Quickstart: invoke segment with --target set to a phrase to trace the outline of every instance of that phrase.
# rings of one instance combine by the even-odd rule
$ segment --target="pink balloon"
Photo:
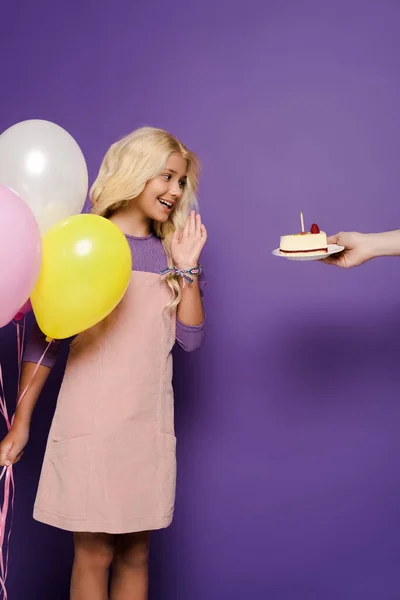
[[[7,187],[0,185],[0,327],[4,326],[10,322],[19,310],[27,301],[38,279],[41,263],[41,237],[37,223],[30,208],[17,194]]]
[[[28,313],[32,311],[32,306],[29,298],[19,310],[18,313],[14,316],[14,320],[19,321]]]

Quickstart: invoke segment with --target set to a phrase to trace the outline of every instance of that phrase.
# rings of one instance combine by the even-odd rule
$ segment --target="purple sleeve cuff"
[[[35,321],[31,330],[23,356],[23,361],[26,362],[38,363],[40,358],[46,349],[48,343],[45,335],[40,329]],[[59,350],[62,342],[59,340],[55,340],[48,349],[43,359],[41,364],[46,367],[53,368],[58,356]]]
[[[206,287],[207,283],[207,281],[204,275],[204,272],[202,272],[199,277],[199,285],[201,297],[203,298],[204,294],[204,288]]]
[[[201,325],[197,326],[192,326],[184,324],[176,317],[176,340],[180,347],[187,352],[191,352],[199,348],[204,338],[205,327],[205,320]]]

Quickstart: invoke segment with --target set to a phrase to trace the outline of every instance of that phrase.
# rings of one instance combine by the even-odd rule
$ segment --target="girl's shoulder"
[[[136,237],[128,235],[125,235],[131,250],[132,258],[132,269],[138,271],[143,271],[153,273],[160,273],[167,265],[167,259],[164,247],[161,240],[155,234],[150,234],[149,236],[143,237]]]

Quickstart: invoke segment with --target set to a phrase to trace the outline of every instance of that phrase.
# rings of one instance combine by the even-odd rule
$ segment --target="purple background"
[[[177,352],[175,384],[179,471],[176,516],[172,527],[154,536],[152,550],[151,600],[398,600],[400,596],[400,547],[399,404],[400,364],[399,260],[385,258],[348,273],[318,264],[288,262],[271,256],[281,234],[299,230],[299,211],[303,209],[308,228],[313,221],[332,234],[338,229],[381,230],[399,227],[400,63],[400,5],[393,0],[238,1],[100,2],[84,0],[64,2],[24,0],[2,3],[0,49],[1,100],[0,131],[23,119],[40,118],[56,121],[75,137],[86,155],[92,181],[107,148],[116,138],[143,124],[168,128],[199,154],[204,167],[200,193],[202,213],[210,234],[203,262],[207,271],[208,338],[201,350],[190,357]],[[61,365],[53,374],[35,414],[31,442],[17,470],[17,495],[9,583],[10,599],[67,600],[71,552],[70,535],[33,522],[31,514],[45,442],[61,376]],[[0,332],[0,358],[6,371],[9,399],[15,389],[15,333],[11,325]]]

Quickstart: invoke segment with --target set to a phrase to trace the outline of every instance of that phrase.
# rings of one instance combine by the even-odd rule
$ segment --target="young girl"
[[[186,350],[195,350],[202,342],[204,317],[199,281],[199,258],[207,238],[206,229],[194,210],[198,176],[198,162],[195,155],[169,134],[159,129],[141,128],[113,145],[107,153],[90,194],[94,213],[112,220],[125,235],[132,250],[133,269],[130,284],[122,301],[109,317],[94,327],[78,335],[70,344],[70,353],[47,445],[34,511],[34,518],[44,523],[74,532],[75,552],[70,596],[74,600],[103,600],[108,598],[108,568],[112,565],[111,600],[143,600],[147,598],[149,531],[167,527],[173,516],[176,474],[176,440],[174,431],[171,351],[176,340]],[[19,459],[28,440],[31,416],[38,397],[54,363],[58,348],[55,344],[34,378],[28,393],[20,404],[11,430],[0,445],[0,464],[11,465]],[[25,387],[45,346],[44,336],[36,329],[25,352],[21,388]]]

